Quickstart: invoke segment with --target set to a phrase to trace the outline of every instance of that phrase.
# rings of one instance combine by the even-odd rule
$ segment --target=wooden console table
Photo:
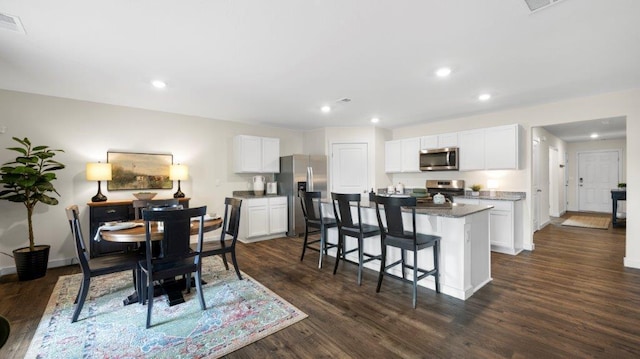
[[[619,222],[617,216],[618,200],[622,200],[626,201],[626,190],[615,189],[611,190],[612,202],[612,226],[614,227],[626,225],[626,219]]]
[[[131,243],[121,243],[105,241],[98,241],[93,240],[99,227],[106,222],[119,221],[130,221],[135,218],[135,214],[132,202],[134,200],[124,200],[120,201],[92,202],[87,203],[90,209],[90,235],[89,239],[90,247],[90,257],[92,258],[114,253],[130,251],[137,249],[137,244]],[[180,198],[179,202],[184,208],[188,208],[190,198]]]

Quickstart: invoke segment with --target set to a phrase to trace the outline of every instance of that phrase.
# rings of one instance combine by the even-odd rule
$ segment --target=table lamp
[[[101,193],[101,181],[106,180],[112,180],[112,168],[110,163],[86,163],[86,179],[89,181],[98,181],[98,191],[96,195],[92,198],[92,202],[104,202],[108,198]]]
[[[494,179],[489,179],[487,182],[487,187],[489,190],[489,196],[491,197],[495,197],[496,195],[496,190],[498,187],[498,180]]]
[[[177,164],[171,165],[170,170],[170,180],[178,180],[178,188],[177,192],[172,196],[175,198],[184,198],[185,194],[181,190],[181,180],[188,180],[188,168],[186,165]]]

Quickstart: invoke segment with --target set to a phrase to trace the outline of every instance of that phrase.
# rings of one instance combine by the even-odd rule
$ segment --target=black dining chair
[[[326,240],[328,229],[337,227],[336,219],[323,216],[321,200],[321,192],[308,192],[300,190],[299,195],[305,223],[305,232],[302,252],[300,262],[304,259],[305,252],[307,248],[319,251],[319,261],[318,268],[322,268],[323,256],[328,254],[328,249],[334,248],[339,245],[330,243]],[[320,234],[319,239],[310,241],[308,239],[309,234],[318,233]],[[319,248],[310,245],[320,243]]]
[[[378,225],[371,225],[363,223],[362,219],[360,203],[361,197],[359,193],[346,194],[336,193],[332,193],[332,202],[335,214],[338,230],[338,236],[339,240],[337,250],[338,250],[333,273],[335,276],[340,260],[347,261],[346,255],[356,251],[358,252],[358,269],[357,284],[361,286],[363,265],[369,261],[382,259],[380,254],[370,254],[364,252],[363,241],[366,238],[372,238],[381,234]],[[357,238],[357,247],[346,251],[345,236]],[[352,208],[356,208],[357,218],[355,222],[352,213]]]
[[[198,252],[190,249],[191,225],[191,218],[198,218],[198,248],[202,247],[204,216],[206,212],[206,206],[184,209],[174,208],[162,210],[142,209],[142,218],[145,222],[146,239],[145,244],[145,259],[139,262],[141,270],[142,304],[147,303],[147,316],[146,327],[150,328],[153,304],[154,282],[166,279],[173,279],[177,276],[184,275],[188,276],[195,271],[195,283],[202,311],[206,309],[201,282],[201,260]],[[163,236],[160,241],[160,251],[156,256],[152,251],[152,235],[156,221],[163,223]]]
[[[175,198],[170,198],[172,199],[168,199],[134,200],[132,201],[132,205],[134,209],[134,219],[141,219],[141,213],[142,209],[149,208],[165,208],[163,207],[172,208],[180,206],[179,199]]]
[[[403,198],[397,197],[375,196],[377,218],[381,234],[381,246],[382,250],[381,263],[376,292],[380,292],[383,276],[388,275],[398,277],[386,271],[400,263],[402,272],[402,279],[405,280],[405,269],[411,269],[413,273],[413,308],[416,308],[417,300],[417,281],[430,275],[434,276],[436,292],[440,294],[439,269],[439,245],[441,237],[433,235],[416,233],[416,197]],[[417,251],[432,247],[434,268],[429,270],[418,268]],[[401,259],[386,266],[386,255],[388,246],[400,249],[401,253]],[[403,206],[411,211],[412,229],[405,229],[402,216]],[[413,251],[413,265],[406,264],[406,251]],[[381,219],[383,210],[385,222]]]
[[[201,253],[201,257],[217,255],[221,256],[226,269],[229,270],[226,254],[229,253],[238,278],[240,281],[242,278],[237,261],[236,252],[236,245],[239,229],[242,200],[240,199],[227,197],[225,200],[225,207],[223,223],[219,241],[210,241],[202,243],[202,248],[191,248]]]
[[[80,223],[78,205],[72,205],[65,209],[66,213],[71,229],[71,233],[74,238],[77,258],[83,274],[83,279],[75,300],[76,305],[71,322],[76,322],[82,309],[89,291],[91,278],[108,274],[131,270],[134,278],[134,288],[140,283],[138,267],[138,262],[140,258],[138,253],[126,253],[90,258],[85,246]]]

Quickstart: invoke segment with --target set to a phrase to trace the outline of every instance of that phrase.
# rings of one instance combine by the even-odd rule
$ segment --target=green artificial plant
[[[28,138],[21,139],[14,137],[12,138],[22,146],[18,147],[10,147],[6,149],[20,153],[14,161],[4,163],[0,169],[0,184],[4,185],[0,193],[0,199],[16,202],[23,203],[27,210],[29,244],[30,252],[35,250],[32,217],[35,206],[40,202],[49,205],[58,205],[58,200],[47,194],[52,192],[60,195],[51,183],[56,179],[55,171],[65,168],[63,164],[53,159],[57,152],[65,152],[59,149],[51,149],[47,146],[33,146]]]

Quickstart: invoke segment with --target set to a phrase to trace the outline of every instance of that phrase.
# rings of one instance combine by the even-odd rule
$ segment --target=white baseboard
[[[50,260],[48,263],[48,268],[53,268],[65,266],[75,264],[77,263],[77,259],[75,257],[73,258],[62,259]],[[16,272],[16,268],[17,267],[14,266],[10,267],[5,267],[0,269],[0,275],[4,275],[17,273]]]
[[[640,259],[632,259],[628,257],[625,257],[624,260],[624,265],[625,267],[636,268],[640,269]]]

